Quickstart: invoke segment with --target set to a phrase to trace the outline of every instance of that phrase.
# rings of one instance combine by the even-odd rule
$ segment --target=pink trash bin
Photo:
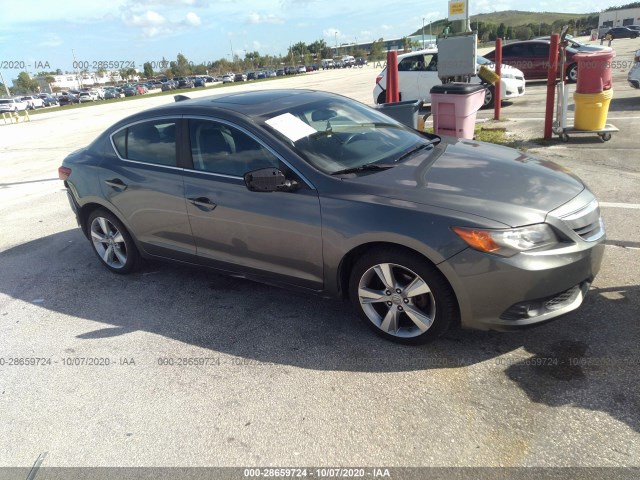
[[[473,139],[477,112],[484,104],[485,85],[454,82],[435,86],[430,90],[431,96],[431,108],[434,125],[434,133],[441,135],[448,135],[460,138]]]

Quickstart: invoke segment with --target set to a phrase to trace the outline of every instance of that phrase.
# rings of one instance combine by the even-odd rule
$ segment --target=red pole
[[[494,119],[499,121],[501,110],[501,77],[496,82],[494,86]],[[495,55],[495,71],[496,75],[501,76],[502,54],[502,38],[496,38]]]
[[[544,139],[550,139],[552,135],[553,117],[554,112],[555,90],[558,66],[559,40],[559,34],[556,33],[551,35],[549,55],[549,63],[547,83],[547,89],[544,132]]]
[[[386,84],[387,82],[386,99],[386,103],[394,103],[399,101],[398,72],[397,51],[387,51],[387,67]]]

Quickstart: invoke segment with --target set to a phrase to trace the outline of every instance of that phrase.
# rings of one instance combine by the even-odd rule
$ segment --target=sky
[[[231,59],[232,53],[243,58],[247,51],[258,51],[262,54],[286,54],[289,46],[300,41],[307,43],[323,39],[330,45],[370,41],[380,38],[398,38],[411,34],[425,24],[446,17],[447,0],[373,2],[369,0],[134,0],[63,0],[55,3],[45,0],[21,0],[0,4],[0,72],[8,84],[24,69],[32,75],[40,71],[73,70],[74,62],[88,62],[90,67],[105,61],[133,63],[139,70],[146,61],[159,65],[163,58],[174,60],[179,52],[195,63],[209,63],[222,58]],[[561,3],[542,0],[533,9],[540,11],[561,11],[569,13],[590,13],[621,3],[617,0],[569,0]],[[525,0],[470,0],[470,14],[507,10],[532,10],[532,2]]]

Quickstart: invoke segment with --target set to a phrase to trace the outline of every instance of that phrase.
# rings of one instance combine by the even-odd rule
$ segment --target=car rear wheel
[[[412,344],[423,344],[440,336],[457,317],[457,305],[454,294],[448,283],[440,273],[422,257],[417,254],[399,249],[380,249],[366,253],[356,263],[351,273],[349,289],[351,302],[365,324],[380,336],[399,343]]]
[[[567,78],[569,82],[573,83],[577,82],[578,68],[577,63],[572,63],[567,69]]]
[[[89,235],[94,251],[105,267],[115,273],[122,274],[126,274],[130,272],[136,267],[139,257],[136,247],[130,235],[124,226],[114,215],[107,211],[99,208],[90,214],[87,225]]]

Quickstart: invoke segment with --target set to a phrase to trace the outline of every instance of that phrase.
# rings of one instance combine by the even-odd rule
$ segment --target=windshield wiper
[[[339,175],[344,174],[355,173],[363,171],[375,171],[386,170],[394,167],[396,165],[385,165],[372,163],[368,163],[357,167],[353,167],[340,170],[331,173],[331,175]]]
[[[432,142],[422,144],[406,152],[396,159],[395,161],[398,162],[415,153],[425,148],[433,145],[434,141],[430,141]]]

